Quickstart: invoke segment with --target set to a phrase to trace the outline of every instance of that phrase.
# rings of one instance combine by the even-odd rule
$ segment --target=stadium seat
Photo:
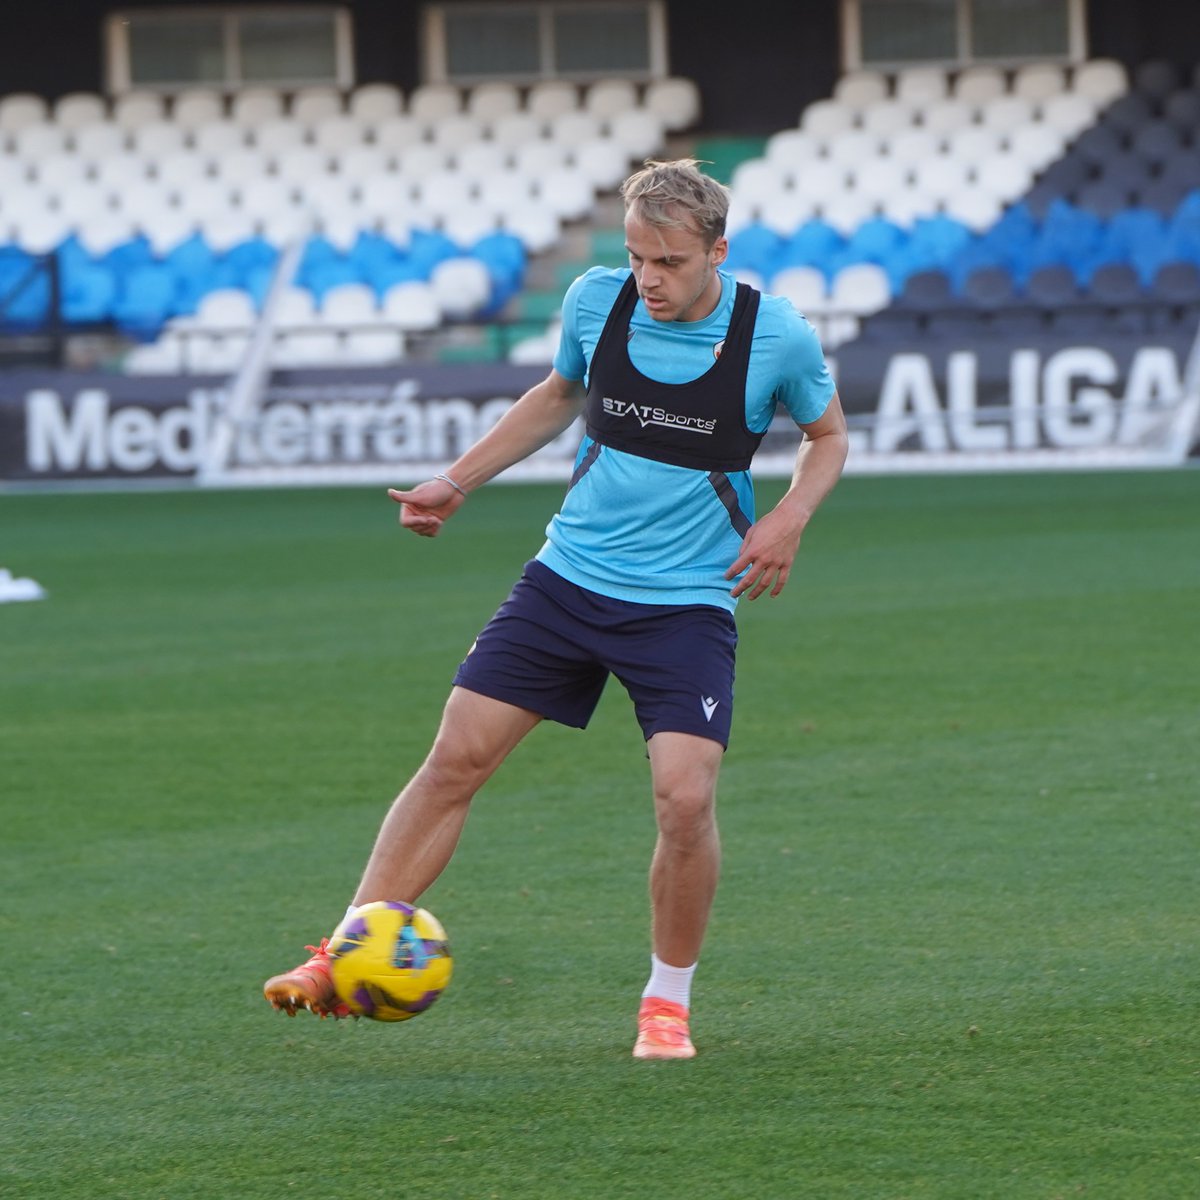
[[[71,137],[72,152],[89,163],[94,163],[111,155],[121,153],[126,149],[128,142],[126,132],[110,120],[83,125],[73,130]]]
[[[660,118],[647,111],[629,111],[613,115],[607,123],[607,136],[632,160],[644,159],[661,151],[665,143],[665,130]]]
[[[397,329],[377,328],[349,330],[344,336],[342,343],[342,360],[348,364],[360,366],[376,366],[389,365],[400,361],[404,357],[405,349],[403,334]]]
[[[936,66],[912,66],[903,68],[896,74],[893,91],[895,98],[917,106],[925,107],[946,98],[950,90],[950,82],[946,69]]]
[[[1115,99],[1100,112],[1099,120],[1102,125],[1112,130],[1124,140],[1136,129],[1152,118],[1154,114],[1153,104],[1144,94],[1131,92]]]
[[[1163,103],[1162,115],[1186,135],[1200,127],[1200,91],[1192,88],[1180,88],[1166,97]]]
[[[465,256],[444,260],[435,266],[430,277],[429,284],[443,315],[451,319],[465,319],[475,314],[486,307],[491,296],[492,282],[486,267],[479,259],[472,256]]]
[[[1200,267],[1195,262],[1185,261],[1169,261],[1160,266],[1154,274],[1150,283],[1149,291],[1155,298],[1173,305],[1200,306]]]
[[[853,110],[860,110],[888,98],[890,94],[890,86],[887,76],[880,71],[868,69],[861,69],[843,74],[836,81],[833,92],[833,98],[841,104]]]
[[[520,93],[514,84],[504,81],[488,81],[476,85],[469,89],[466,104],[466,111],[486,126],[490,125],[501,117],[515,113],[521,108],[521,100]]]
[[[342,95],[336,88],[320,85],[313,85],[299,89],[292,97],[287,109],[288,115],[292,121],[302,126],[311,127],[326,118],[342,115],[344,111]],[[365,119],[358,113],[352,113],[360,120]]]
[[[328,155],[339,152],[350,146],[362,144],[367,140],[368,126],[355,116],[347,114],[326,116],[318,120],[311,130],[311,141],[313,146]]]
[[[31,162],[48,155],[62,152],[68,149],[67,132],[56,125],[46,122],[24,124],[11,132],[11,143],[13,152],[16,156]]]
[[[115,97],[112,102],[111,118],[118,127],[128,132],[132,132],[147,124],[164,120],[166,109],[165,98],[157,93],[145,91],[133,91]]]
[[[1094,59],[1081,64],[1075,69],[1071,83],[1071,90],[1094,101],[1098,107],[1106,105],[1128,91],[1128,77],[1125,69],[1119,62],[1109,59]]]
[[[638,110],[639,100],[637,85],[627,79],[610,78],[598,80],[586,87],[584,94],[583,108],[592,115],[604,121],[626,112]]]
[[[220,94],[212,89],[204,88],[192,88],[178,93],[173,101],[171,119],[183,129],[193,131],[201,126],[222,120],[225,115],[224,103]]]
[[[976,65],[966,68],[957,75],[952,90],[954,98],[979,106],[987,103],[1007,93],[1007,83],[1003,71],[996,67],[981,65]]]
[[[430,83],[417,86],[409,97],[407,110],[410,115],[425,124],[428,129],[444,118],[457,114],[462,111],[462,94],[456,86],[450,84]]]
[[[642,100],[642,108],[658,118],[668,132],[679,133],[694,126],[701,117],[701,91],[693,80],[680,77],[668,77],[654,80],[647,85]]]
[[[1036,104],[1040,104],[1067,91],[1066,70],[1061,64],[1049,62],[1029,63],[1017,68],[1014,74],[1011,89],[1013,95],[1032,101]]]
[[[548,122],[565,113],[577,110],[580,106],[580,96],[576,85],[565,80],[544,80],[533,84],[526,96],[525,111],[538,120]]]
[[[382,314],[387,322],[404,332],[419,332],[433,330],[440,324],[442,316],[436,297],[428,283],[414,281],[398,284],[389,289],[383,297]]]
[[[279,119],[284,115],[285,107],[282,95],[273,88],[257,86],[246,88],[234,94],[229,101],[229,116],[233,123],[245,129],[252,130],[265,121]]]
[[[42,97],[29,93],[11,93],[0,97],[0,133],[11,134],[27,126],[47,123],[50,116],[49,106]]]
[[[402,93],[395,85],[384,83],[363,84],[350,94],[346,108],[348,113],[367,123],[375,124],[402,113],[404,108]]]
[[[64,130],[73,131],[83,126],[105,122],[108,117],[108,107],[104,98],[97,94],[89,92],[74,92],[63,95],[53,105],[53,122]]]
[[[1183,84],[1182,74],[1178,65],[1174,62],[1163,60],[1147,60],[1134,67],[1132,78],[1133,89],[1157,103],[1164,101],[1167,96]]]

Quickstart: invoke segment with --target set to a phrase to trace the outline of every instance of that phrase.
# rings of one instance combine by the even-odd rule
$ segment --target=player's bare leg
[[[443,871],[457,846],[473,797],[516,746],[542,720],[538,714],[458,687],[452,689],[434,745],[423,764],[394,802],[381,827],[354,900],[356,906],[376,900],[402,900],[414,904]]]
[[[542,719],[535,713],[459,688],[453,688],[435,742],[422,766],[395,800],[382,825],[355,898],[355,906],[375,900],[403,900],[414,903],[446,867],[455,850],[473,797],[517,744]],[[275,1008],[292,1015],[303,1008],[325,1018],[348,1016],[348,1009],[336,999],[323,939],[306,962],[265,982],[264,995]]]
[[[699,957],[718,881],[720,866],[720,844],[715,812],[716,784],[724,748],[713,740],[680,733],[658,733],[648,743],[652,769],[658,834],[650,874],[654,957],[669,969],[691,969]],[[639,1037],[633,1053],[640,1058],[685,1058],[695,1054],[689,1035],[687,1005],[661,997],[646,996],[639,1012]]]

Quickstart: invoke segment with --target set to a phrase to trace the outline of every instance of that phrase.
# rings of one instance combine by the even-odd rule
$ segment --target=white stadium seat
[[[253,325],[257,319],[257,313],[252,299],[248,292],[234,288],[220,288],[209,292],[200,299],[195,315],[196,327],[212,329],[237,329]]]
[[[567,155],[575,171],[584,176],[594,189],[607,191],[616,188],[629,173],[629,157],[627,150],[610,138],[596,137],[579,142]],[[555,169],[565,164],[549,162],[549,156],[545,151],[541,151],[546,157],[543,165],[534,174]],[[564,148],[556,147],[560,153]]]
[[[456,86],[449,84],[425,84],[417,87],[409,96],[408,113],[430,126],[446,117],[459,113],[462,108],[462,94]]]
[[[191,143],[196,152],[213,157],[219,157],[249,144],[245,130],[230,120],[221,119],[203,123],[192,128]]]
[[[836,82],[833,93],[834,99],[852,110],[860,110],[888,98],[890,90],[887,78],[882,72],[864,69],[850,72],[840,77]]]
[[[327,86],[309,86],[298,90],[292,97],[288,110],[289,116],[298,123],[310,126],[325,118],[340,115],[345,111],[341,93],[335,88]]]
[[[122,129],[132,131],[144,125],[164,119],[166,109],[164,97],[157,93],[142,91],[133,91],[117,96],[112,103],[112,120]]]
[[[984,65],[975,65],[966,68],[957,75],[953,88],[953,97],[975,105],[984,104],[1007,93],[1007,83],[1004,73],[1000,68]]]
[[[834,276],[829,294],[832,309],[860,315],[866,315],[887,306],[891,299],[891,290],[887,274],[882,267],[871,263],[861,263],[845,267]]]
[[[904,100],[893,99],[881,102],[868,108],[863,111],[861,121],[862,128],[882,136],[890,136],[899,131],[917,124],[922,109]]]
[[[1127,92],[1129,85],[1127,73],[1123,65],[1112,59],[1094,59],[1081,64],[1075,69],[1071,83],[1071,90],[1090,99],[1100,108]]]
[[[510,149],[519,149],[528,143],[540,140],[545,132],[546,124],[544,120],[526,112],[518,112],[505,115],[493,122],[490,127],[491,139],[497,144]]]
[[[24,124],[11,133],[11,143],[14,155],[32,162],[47,155],[62,152],[67,149],[67,132],[58,126],[47,122]]]
[[[804,223],[816,216],[818,209],[817,203],[813,198],[791,190],[782,190],[762,198],[758,205],[758,222],[784,237],[790,237]]]
[[[669,77],[655,80],[647,85],[643,96],[642,107],[660,119],[667,130],[673,133],[689,129],[697,123],[701,114],[701,98],[700,89],[694,81],[680,77]]]
[[[230,101],[229,110],[230,119],[236,124],[247,129],[252,129],[266,121],[278,119],[283,116],[285,107],[282,95],[273,88],[263,87],[248,87],[234,94]]]
[[[535,182],[536,196],[560,218],[566,220],[581,219],[591,211],[595,203],[595,195],[591,185],[585,176],[569,167],[547,172]]]
[[[400,361],[404,357],[405,349],[403,334],[398,329],[377,328],[373,329],[357,329],[348,331],[343,340],[343,358],[345,362],[361,366],[386,365]]]
[[[212,89],[204,88],[191,88],[177,94],[172,105],[172,120],[185,129],[189,130],[224,119],[224,103],[220,94]]]
[[[608,121],[607,136],[621,148],[630,160],[641,160],[662,151],[665,143],[665,130],[660,118],[647,111],[629,111],[612,116]]]
[[[383,296],[382,314],[386,322],[405,332],[417,332],[435,329],[441,322],[441,311],[434,293],[429,284],[417,280],[393,285]]]
[[[65,130],[75,130],[82,126],[93,124],[107,120],[108,114],[107,104],[103,98],[97,94],[89,92],[73,92],[63,96],[53,105],[53,118],[55,123]]]
[[[408,115],[397,113],[378,120],[373,127],[373,143],[391,154],[422,143],[424,135],[424,126],[420,121]],[[369,122],[370,118],[359,118]]]
[[[579,109],[580,105],[579,91],[575,84],[562,80],[546,80],[533,84],[526,97],[525,111],[542,121],[549,121],[561,114]]]
[[[384,83],[375,83],[360,86],[351,93],[347,103],[347,110],[351,115],[369,123],[374,123],[403,112],[404,107],[402,94],[395,85]]]
[[[893,95],[898,99],[917,105],[925,105],[945,98],[950,92],[948,75],[944,68],[935,66],[914,66],[901,69],[896,76]]]
[[[517,112],[521,106],[520,93],[515,85],[502,81],[490,81],[476,85],[470,89],[467,99],[466,112],[486,123],[490,123],[503,116]]]
[[[322,323],[329,326],[346,327],[377,324],[380,318],[378,299],[372,287],[359,283],[349,283],[334,287],[325,293],[320,305],[320,318]]]
[[[816,138],[825,139],[837,136],[855,126],[859,111],[836,100],[818,100],[806,107],[801,115],[800,127],[802,131]]]
[[[1037,104],[1067,91],[1067,80],[1066,69],[1059,63],[1042,62],[1025,64],[1015,70],[1011,90],[1012,94],[1032,101]]]
[[[0,98],[0,133],[12,133],[29,125],[43,123],[49,119],[49,107],[42,97],[29,93],[11,93]]]
[[[147,186],[149,177],[152,172],[152,165],[150,161],[132,152],[127,151],[107,156],[94,164],[94,178],[100,186],[110,189],[126,189]]]
[[[430,277],[430,285],[444,316],[454,319],[466,319],[485,306],[491,295],[491,281],[487,268],[480,259],[473,257],[462,257],[443,260],[434,267]]]
[[[312,129],[312,143],[319,149],[331,154],[339,152],[351,146],[364,143],[367,139],[368,125],[355,116],[343,114],[324,118],[318,121]]]
[[[635,110],[639,107],[637,86],[631,80],[611,78],[599,80],[588,86],[585,91],[583,108],[588,112],[602,119],[610,118],[620,113]]]
[[[260,153],[276,160],[282,154],[307,143],[308,131],[299,121],[290,117],[280,117],[265,121],[252,130],[252,142]]]
[[[128,143],[127,132],[111,121],[103,121],[80,126],[73,130],[71,138],[74,153],[88,161],[92,162],[124,151]]]
[[[186,129],[168,120],[152,120],[136,126],[130,132],[130,147],[141,155],[152,159],[184,149],[187,140]]]

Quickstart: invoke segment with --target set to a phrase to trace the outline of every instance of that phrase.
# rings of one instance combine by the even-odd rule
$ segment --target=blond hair
[[[724,186],[699,170],[699,163],[692,158],[669,161],[647,160],[643,168],[628,178],[620,188],[627,214],[636,211],[636,216],[650,225],[691,229],[703,236],[710,246],[724,235],[729,205],[729,192]]]

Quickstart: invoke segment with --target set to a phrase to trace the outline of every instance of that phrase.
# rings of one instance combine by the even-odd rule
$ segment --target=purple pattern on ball
[[[368,989],[364,986],[360,986],[353,994],[352,998],[353,1004],[362,1010],[362,1012],[369,1016],[375,1012],[376,1006],[375,1002]]]

